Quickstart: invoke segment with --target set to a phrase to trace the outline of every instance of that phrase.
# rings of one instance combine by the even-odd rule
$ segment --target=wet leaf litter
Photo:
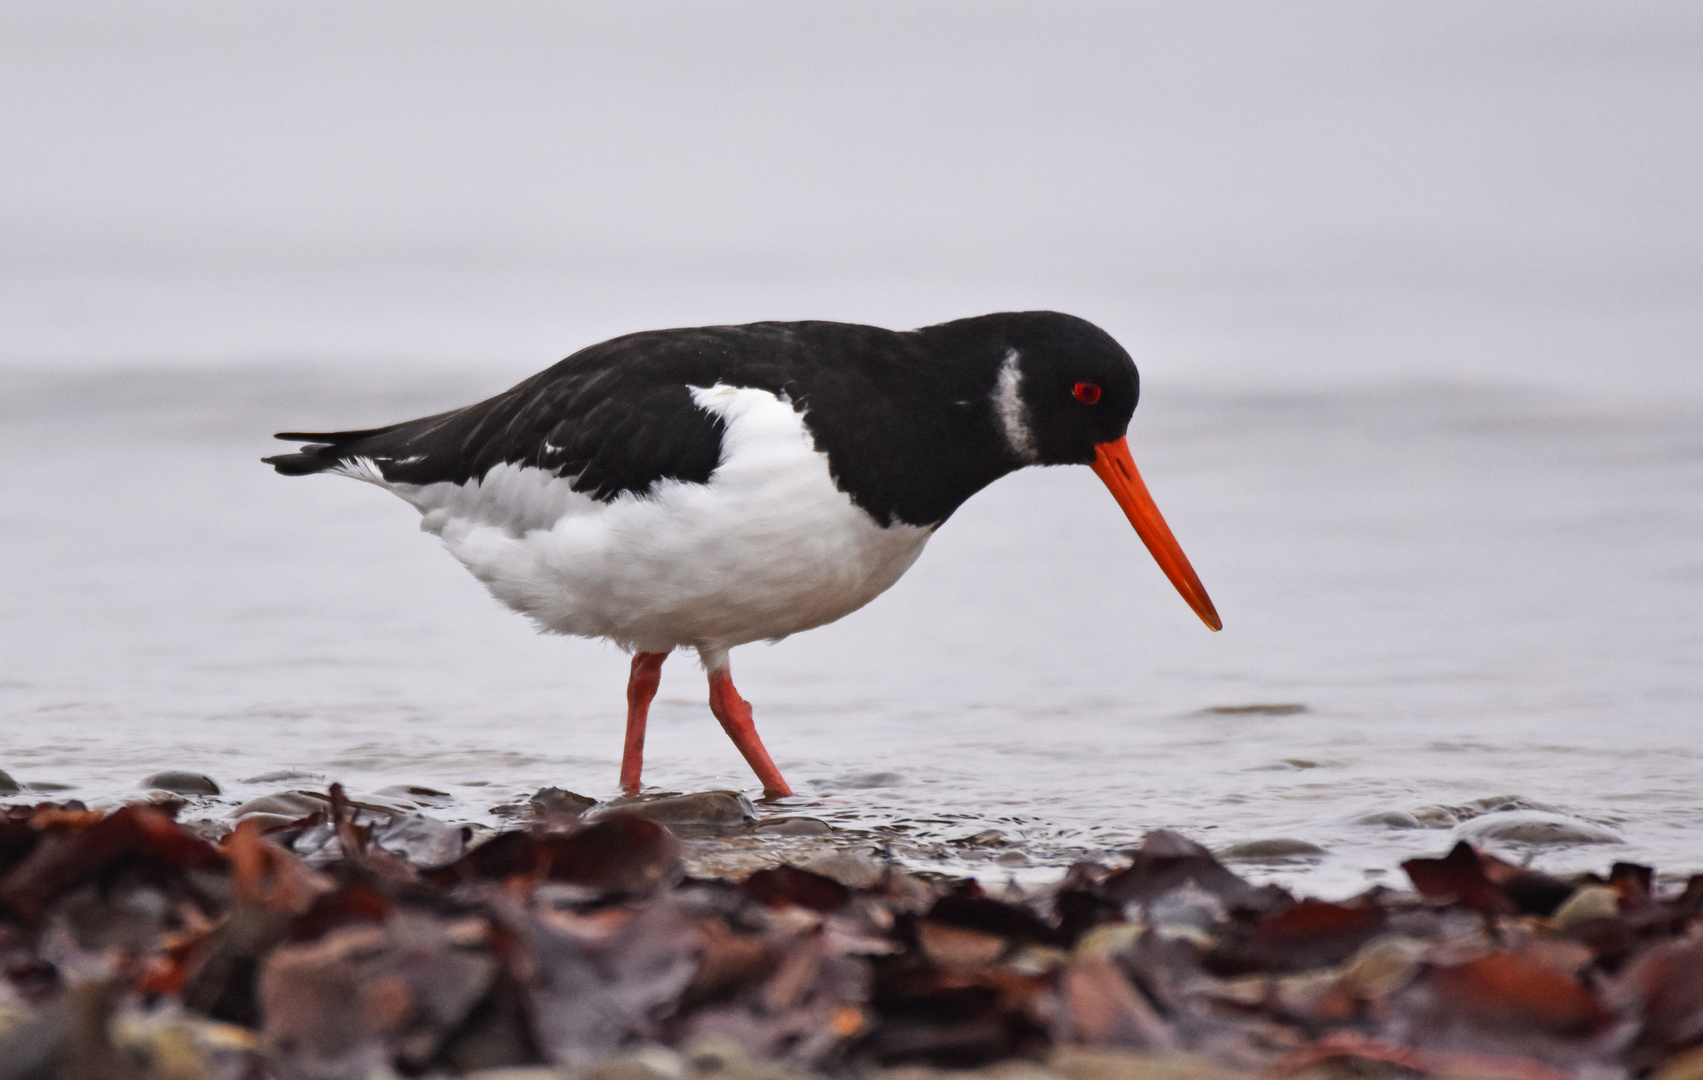
[[[339,786],[248,807],[229,831],[176,820],[188,803],[164,795],[106,812],[71,802],[10,805],[0,820],[0,1078],[355,1078],[419,1076],[690,1078],[921,1075],[958,1068],[1079,1080],[1115,1077],[1655,1076],[1681,1080],[1703,1069],[1703,875],[1672,883],[1631,862],[1564,879],[1503,860],[1466,842],[1402,864],[1411,888],[1376,888],[1332,902],[1249,881],[1191,838],[1156,830],[1120,860],[1079,863],[1044,885],[919,873],[866,848],[837,849],[801,815],[762,821],[739,794],[713,791],[605,806],[556,788],[538,792],[508,826],[483,832],[349,798]]]

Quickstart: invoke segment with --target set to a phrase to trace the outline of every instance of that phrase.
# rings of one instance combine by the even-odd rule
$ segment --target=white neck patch
[[[1039,459],[1029,421],[1028,411],[1021,395],[1022,372],[1019,366],[1019,354],[1016,349],[1010,349],[1001,366],[992,399],[994,416],[1014,457],[1026,463],[1033,463]]]

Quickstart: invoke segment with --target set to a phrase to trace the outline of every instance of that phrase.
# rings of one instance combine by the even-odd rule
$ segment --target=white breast
[[[476,481],[425,485],[383,484],[423,511],[422,529],[441,536],[449,550],[503,602],[554,633],[610,638],[625,648],[651,652],[691,645],[716,652],[759,639],[773,639],[839,619],[889,588],[917,558],[933,529],[899,524],[882,528],[833,485],[826,456],[816,450],[799,412],[768,391],[719,385],[691,390],[698,406],[721,417],[726,425],[720,462],[705,485],[665,480],[644,496],[625,494],[603,503],[571,490],[568,480],[531,468],[503,464]]]

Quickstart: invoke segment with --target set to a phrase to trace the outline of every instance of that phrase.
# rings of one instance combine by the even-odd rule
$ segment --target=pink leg
[[[733,685],[728,667],[723,666],[709,671],[710,705],[713,713],[762,783],[765,797],[791,796],[793,792],[771,760],[755,729],[750,705],[740,697]]]
[[[633,657],[627,693],[628,711],[624,750],[620,774],[620,783],[623,793],[630,796],[639,793],[645,733],[649,707],[659,686],[661,668],[668,653],[638,653]]]

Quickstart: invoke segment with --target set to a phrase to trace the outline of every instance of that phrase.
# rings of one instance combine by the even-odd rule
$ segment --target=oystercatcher
[[[883,593],[911,566],[936,528],[986,484],[1024,466],[1086,464],[1102,479],[1170,580],[1212,630],[1221,626],[1213,605],[1142,483],[1124,437],[1140,392],[1136,366],[1110,335],[1083,319],[1052,312],[1020,312],[969,318],[907,332],[833,322],[775,322],[640,332],[590,346],[490,400],[438,415],[368,430],[277,435],[309,446],[263,460],[287,476],[331,471],[377,484],[416,506],[431,532],[500,600],[550,632],[610,640],[632,654],[621,788],[638,792],[647,712],[669,652],[695,648],[709,677],[709,706],[771,797],[790,795],[730,677],[728,650],[758,639],[774,640],[839,619]]]

